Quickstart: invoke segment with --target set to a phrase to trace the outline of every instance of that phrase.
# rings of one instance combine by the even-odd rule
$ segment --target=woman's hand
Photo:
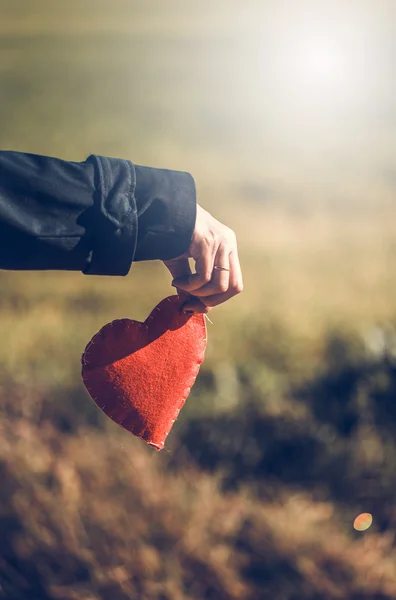
[[[183,307],[184,312],[206,313],[212,308],[228,300],[243,291],[242,275],[238,255],[236,237],[233,231],[218,221],[198,205],[195,228],[190,247],[188,251],[180,257],[164,262],[174,278],[172,284],[180,291],[191,295]],[[195,274],[191,271],[188,259],[192,257],[195,261]]]

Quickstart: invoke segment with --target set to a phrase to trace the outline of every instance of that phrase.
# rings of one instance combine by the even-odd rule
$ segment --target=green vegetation
[[[137,163],[193,172],[201,204],[237,232],[245,286],[244,294],[211,312],[207,354],[200,375],[162,453],[156,453],[104,418],[85,392],[80,377],[80,357],[91,336],[108,321],[125,317],[143,320],[158,301],[174,292],[166,268],[158,262],[134,264],[127,278],[90,277],[77,273],[0,272],[0,388],[1,392],[0,445],[0,599],[120,600],[135,599],[298,600],[389,600],[396,597],[395,513],[396,417],[396,281],[395,156],[391,126],[359,114],[340,121],[333,132],[330,116],[314,134],[308,120],[288,129],[278,125],[277,105],[252,65],[260,44],[260,30],[278,3],[188,2],[75,0],[67,2],[0,0],[0,147],[81,160],[92,153],[129,158]],[[373,525],[367,532],[355,533],[352,520],[361,512],[373,513]],[[262,20],[252,17],[262,9]]]

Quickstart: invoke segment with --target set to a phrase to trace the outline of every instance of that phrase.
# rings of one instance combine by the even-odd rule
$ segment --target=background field
[[[211,313],[207,354],[199,377],[162,453],[157,454],[103,418],[85,392],[80,379],[80,357],[88,340],[107,321],[125,317],[143,320],[158,301],[173,292],[165,266],[156,262],[135,264],[126,278],[91,277],[76,273],[0,273],[0,598],[24,600],[228,599],[396,599],[396,442],[396,207],[396,109],[394,88],[396,7],[393,2],[339,2],[127,0],[0,0],[0,147],[82,161],[91,153],[128,158],[134,163],[190,171],[196,179],[199,203],[237,232],[245,286],[244,293]],[[333,87],[296,79],[291,42],[308,27],[320,35],[321,27],[348,41],[355,55],[350,81]],[[366,533],[356,533],[352,521],[361,512],[372,512],[375,521]]]

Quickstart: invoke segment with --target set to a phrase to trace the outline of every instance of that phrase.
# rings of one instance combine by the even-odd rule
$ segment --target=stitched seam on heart
[[[101,342],[103,342],[103,332],[108,328],[113,327],[115,323],[125,321],[137,324],[140,329],[143,324],[149,330],[148,324],[156,315],[156,310],[161,310],[160,305],[154,308],[144,323],[137,321],[133,321],[129,319],[117,319],[106,325],[95,335],[87,346],[82,357],[83,372],[82,373],[85,386],[91,397],[102,410],[108,406],[106,404],[101,406],[97,399],[93,397],[92,390],[88,385],[89,375],[93,373],[89,371],[90,360],[88,360],[90,351],[99,337]],[[182,407],[190,394],[191,389],[195,382],[201,365],[204,359],[207,342],[207,330],[206,323],[203,319],[200,324],[201,333],[205,334],[200,340],[200,355],[196,363],[195,369],[191,373],[191,377],[188,382],[189,386],[184,394],[179,399],[171,416],[175,418],[170,419],[172,425],[176,421]],[[172,427],[166,432],[164,437],[158,444],[149,439],[144,439],[147,432],[147,427],[139,433],[135,427],[128,426],[127,430],[134,434],[135,436],[145,440],[149,444],[159,449],[163,448],[164,442]],[[171,298],[167,298],[162,301],[163,304],[166,301],[170,302]],[[166,365],[166,360],[161,373],[162,376]],[[125,420],[121,422],[116,422],[122,427]],[[105,413],[107,417],[114,422],[114,419]],[[88,367],[86,373],[84,367]],[[178,298],[173,295],[172,298]]]
[[[172,424],[169,430],[166,432],[164,437],[159,444],[153,442],[148,440],[145,440],[148,444],[156,448],[162,449],[164,447],[165,441],[178,417],[179,414],[190,394],[192,388],[195,382],[199,372],[200,366],[203,362],[207,339],[207,334],[202,343],[201,351],[201,355],[196,364],[195,375],[193,372],[191,383],[187,390],[187,394],[182,396],[179,400],[178,404],[172,416],[171,422]],[[135,433],[136,436],[144,439],[145,430],[143,434],[141,435]],[[205,322],[203,325],[206,335],[207,332]]]
[[[207,339],[207,333],[206,324],[207,323],[203,322],[203,327],[205,336],[202,342],[201,352],[201,356],[198,360],[196,364],[195,375],[193,374],[192,382],[188,389],[188,393],[179,400],[178,406],[171,417],[175,418],[171,420],[172,424],[171,428],[167,431],[164,437],[159,444],[157,444],[149,440],[145,440],[144,435],[147,429],[147,427],[142,434],[140,434],[135,432],[131,429],[130,431],[135,435],[145,441],[150,445],[157,449],[161,449],[164,447],[165,441],[171,430],[173,425],[176,421],[180,412],[189,396],[192,388],[195,382],[199,372],[200,366],[204,360],[204,356],[206,347]],[[146,324],[151,314],[145,322]]]
[[[201,352],[201,356],[198,360],[196,365],[195,374],[193,374],[191,385],[187,389],[187,393],[179,402],[178,408],[175,411],[172,416],[176,417],[171,421],[172,425],[166,434],[164,439],[162,443],[164,443],[171,430],[173,425],[176,421],[180,412],[189,396],[192,388],[195,383],[197,377],[202,363],[204,359],[205,349],[206,349],[207,335],[205,335],[202,345]],[[206,325],[204,322],[205,334],[207,334]]]
[[[190,394],[191,389],[195,382],[199,372],[200,366],[203,362],[207,339],[207,331],[205,322],[204,321],[203,326],[205,337],[202,342],[201,352],[201,356],[196,363],[195,376],[193,375],[192,383],[188,388],[188,393],[180,399],[177,407],[172,416],[175,417],[172,421],[172,426],[176,421],[181,410]],[[127,429],[134,435],[142,439],[151,445],[157,448],[158,444],[145,439],[145,435],[148,427],[146,427],[140,434],[135,428]],[[122,320],[118,319],[106,325],[94,336],[88,345],[86,351],[83,356],[95,342],[95,338],[100,337],[101,332],[107,327],[112,327],[114,323]],[[106,405],[102,406],[98,403],[97,399],[93,397],[91,391],[86,382],[86,378],[84,374],[82,374],[85,385],[91,397],[97,405],[103,410],[108,406]],[[165,437],[160,442],[161,450],[164,446],[165,441],[172,427],[165,433]],[[125,420],[117,423],[122,427]],[[163,373],[167,361],[165,361],[161,374]],[[105,413],[106,417],[113,421],[114,420]],[[143,323],[135,321],[140,326],[145,324]]]
[[[143,431],[144,432],[140,432],[135,428],[126,429],[134,435],[142,439],[152,446],[159,450],[163,448],[167,437],[169,434],[172,427],[166,433],[164,437],[159,444],[157,444],[149,440],[146,440],[144,436],[145,436],[147,430],[147,426]],[[178,407],[172,416],[175,417],[172,421],[172,426],[176,421],[181,410],[190,394],[192,386],[194,385],[196,379],[199,372],[199,368],[203,361],[203,359],[197,363],[196,372],[190,387],[188,389],[188,393],[180,399]],[[88,386],[86,382],[86,378],[83,377],[86,389],[88,390],[89,394],[96,404],[98,406],[101,408],[107,418],[114,422],[112,418],[107,415],[103,410],[108,407],[105,405],[101,406],[97,400],[92,394],[92,390]],[[117,422],[122,428],[125,421]]]

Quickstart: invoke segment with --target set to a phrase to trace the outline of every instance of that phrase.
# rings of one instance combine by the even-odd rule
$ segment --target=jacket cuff
[[[188,173],[134,165],[136,177],[136,200],[138,220],[138,238],[133,261],[154,260],[169,260],[185,253],[189,248],[195,227],[196,215],[196,192],[194,178]]]
[[[86,161],[95,164],[95,199],[90,220],[95,226],[89,233],[91,250],[88,257],[86,265],[82,271],[86,275],[106,275],[125,276],[129,272],[136,248],[138,223],[136,202],[135,198],[136,176],[133,164],[127,160],[91,155]]]

